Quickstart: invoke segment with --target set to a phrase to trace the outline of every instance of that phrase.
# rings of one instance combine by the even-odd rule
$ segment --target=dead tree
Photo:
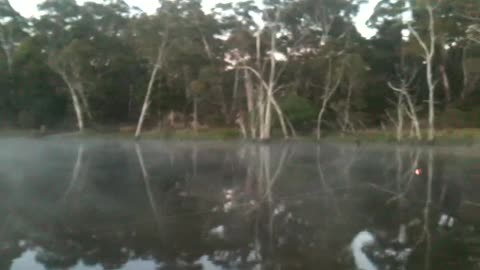
[[[428,104],[428,140],[433,141],[435,137],[435,83],[433,77],[433,63],[435,52],[435,44],[436,40],[434,19],[433,8],[429,0],[426,4],[426,8],[428,15],[428,21],[429,19],[428,29],[429,39],[422,39],[416,30],[409,24],[408,28],[422,48],[423,50],[423,55],[425,59],[426,67],[426,74],[429,93]]]
[[[139,138],[141,134],[143,124],[149,107],[151,102],[151,95],[153,88],[155,82],[157,78],[157,74],[162,68],[163,60],[166,49],[166,47],[168,40],[168,32],[167,32],[161,44],[158,49],[157,56],[155,62],[153,63],[153,67],[148,85],[147,90],[142,108],[140,116],[138,122],[135,134],[135,138]]]
[[[339,69],[338,74],[335,76],[333,69],[333,65],[334,65],[333,61],[331,57],[329,57],[328,62],[328,69],[324,91],[322,97],[322,104],[319,113],[317,117],[316,136],[319,141],[322,135],[321,124],[322,126],[323,118],[329,103],[334,94],[338,91],[343,78],[344,66],[343,59]]]
[[[270,45],[270,52],[268,57],[269,69],[269,73],[267,78],[262,74],[263,66],[261,62],[262,57],[260,52],[261,40],[261,32],[257,33],[256,40],[256,49],[257,55],[256,68],[243,62],[235,68],[244,70],[245,77],[245,85],[247,100],[247,105],[249,116],[250,134],[252,138],[257,138],[261,140],[266,140],[271,138],[272,123],[273,117],[273,112],[275,112],[285,138],[289,136],[287,124],[281,108],[274,95],[279,88],[277,85],[277,78],[278,74],[277,67],[277,61],[287,61],[276,51],[276,35],[275,26],[272,26],[270,36],[271,40]]]
[[[417,140],[421,140],[422,137],[418,118],[417,113],[417,109],[414,101],[410,92],[411,86],[416,76],[416,71],[409,74],[404,70],[397,75],[399,79],[399,85],[397,86],[390,82],[388,82],[388,86],[396,93],[397,100],[396,105],[397,119],[395,122],[392,117],[390,117],[396,126],[396,136],[398,141],[402,140],[403,134],[403,124],[404,114],[406,113],[410,119]]]
[[[343,137],[346,133],[350,132],[352,133],[356,130],[355,129],[354,125],[351,119],[351,107],[354,84],[356,84],[357,83],[351,80],[353,79],[349,79],[348,84],[346,88],[346,95],[345,100],[342,105],[344,105],[335,108],[336,113],[341,117],[337,117],[337,121],[341,129],[341,134]]]

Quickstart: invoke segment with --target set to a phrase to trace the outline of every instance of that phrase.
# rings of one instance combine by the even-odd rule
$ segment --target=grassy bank
[[[431,144],[430,142],[426,141],[427,135],[425,131],[422,135],[423,140],[419,141],[415,138],[411,138],[408,134],[403,137],[402,141],[398,142],[397,140],[395,131],[385,130],[373,129],[369,130],[359,131],[354,134],[345,135],[337,134],[331,134],[325,137],[325,140],[342,142],[371,142],[390,143],[413,144]],[[480,129],[443,129],[437,131],[434,144],[439,145],[446,145],[451,144],[455,145],[460,144],[465,145],[480,144]]]
[[[209,129],[201,130],[196,133],[192,130],[188,129],[166,130],[148,130],[143,133],[141,138],[146,139],[164,139],[187,140],[225,140],[242,139],[241,133],[237,129],[231,128],[211,128]],[[18,130],[12,129],[4,130],[0,130],[0,137],[9,137],[66,138],[72,137],[101,138],[117,138],[134,139],[134,131],[130,129],[120,129],[110,130],[87,130],[82,133],[72,131],[68,132],[62,131],[50,131],[46,133],[42,133],[37,130]],[[396,135],[394,131],[374,129],[355,132],[355,134],[350,134],[344,135],[336,133],[327,133],[322,139],[322,141],[331,142],[366,143],[399,143],[396,139]],[[457,144],[465,145],[480,144],[480,129],[444,129],[437,131],[435,143],[441,145]],[[429,144],[425,141],[418,141],[405,135],[405,139],[399,142],[403,144]],[[299,140],[316,141],[316,137],[312,136],[301,136],[295,139]],[[281,139],[280,133],[275,132],[276,136],[274,139]],[[427,134],[422,134],[425,139]]]

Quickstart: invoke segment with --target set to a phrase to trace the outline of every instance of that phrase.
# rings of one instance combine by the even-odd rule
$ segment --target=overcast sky
[[[362,35],[368,38],[372,36],[376,32],[373,30],[368,28],[365,23],[371,15],[376,4],[380,0],[370,0],[369,3],[362,6],[359,14],[356,20],[356,24],[359,31]],[[14,9],[15,9],[25,17],[29,17],[34,16],[38,14],[36,6],[44,0],[10,0],[10,2]],[[149,13],[154,12],[158,6],[158,0],[125,0],[128,4],[132,6],[136,6]],[[208,11],[218,3],[225,2],[231,2],[231,0],[203,0],[205,11]],[[77,2],[81,4],[87,0],[77,0]],[[97,0],[95,2],[101,2],[103,1]]]

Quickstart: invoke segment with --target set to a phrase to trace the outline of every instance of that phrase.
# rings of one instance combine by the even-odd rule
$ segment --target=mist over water
[[[237,142],[198,142],[95,140],[53,140],[1,139],[0,144],[0,241],[0,269],[74,269],[78,270],[103,269],[362,269],[478,269],[480,261],[480,183],[479,150],[468,148],[432,148],[397,146],[299,143],[281,143],[261,144]]]

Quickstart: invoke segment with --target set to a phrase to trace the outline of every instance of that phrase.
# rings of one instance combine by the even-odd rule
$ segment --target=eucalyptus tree
[[[221,56],[218,52],[219,45],[215,36],[220,33],[213,16],[205,14],[202,10],[200,1],[192,1],[179,0],[175,1],[164,1],[155,15],[143,15],[133,20],[132,27],[133,39],[141,56],[151,64],[151,74],[141,114],[137,126],[136,137],[140,136],[141,130],[151,99],[152,91],[161,71],[163,75],[164,82],[163,86],[170,90],[177,91],[183,89],[183,100],[191,105],[192,119],[191,124],[195,130],[198,124],[197,110],[200,96],[208,87],[195,87],[199,89],[192,89],[192,86],[198,86],[206,84],[221,96],[221,82],[215,79],[212,73],[210,78],[200,78],[203,70],[208,67],[218,73],[219,69],[215,68],[221,64]]]
[[[95,110],[91,110],[92,97],[102,96],[101,92],[108,88],[105,84],[107,79],[112,85],[112,78],[107,78],[105,74],[109,74],[115,69],[126,62],[121,60],[132,54],[126,45],[128,16],[130,9],[123,1],[116,1],[105,4],[100,4],[88,2],[81,6],[72,0],[63,1],[57,0],[48,0],[39,5],[42,15],[39,19],[34,20],[35,35],[44,40],[49,65],[63,80],[69,91],[76,117],[78,129],[82,131],[85,127],[86,119],[93,123]],[[99,85],[103,86],[101,90]]]
[[[20,15],[10,4],[9,0],[0,0],[0,46],[2,50],[4,56],[6,60],[8,71],[11,72],[12,68],[15,51],[22,40],[28,37],[27,28],[28,30],[28,24],[27,20]]]
[[[163,5],[162,8],[158,10],[156,15],[150,15],[142,14],[137,18],[133,18],[130,29],[135,48],[139,51],[140,55],[147,61],[150,66],[150,77],[141,112],[139,117],[135,134],[137,138],[141,135],[141,132],[146,115],[151,102],[151,97],[155,82],[158,78],[158,72],[163,68],[166,55],[167,45],[169,40],[170,26],[171,21],[169,12],[168,12]]]
[[[303,86],[310,97],[314,98],[315,102],[320,105],[315,131],[317,138],[321,137],[321,129],[326,111],[331,109],[331,102],[335,95],[344,85],[346,80],[344,70],[349,53],[359,39],[352,22],[359,6],[364,1],[332,1],[328,0],[320,1],[305,0],[299,1],[283,1],[269,0],[266,4],[277,5],[281,4],[283,8],[280,13],[282,28],[282,43],[293,62],[306,63],[312,63],[304,66],[315,68],[309,70],[304,75],[298,73],[294,76],[305,76],[305,79],[295,78],[295,85],[300,87],[302,81],[306,81]]]
[[[227,74],[233,72],[234,79],[232,83],[233,87],[232,104],[240,100],[246,106],[240,106],[236,105],[237,112],[233,111],[236,115],[236,122],[240,127],[246,137],[256,138],[259,136],[258,119],[260,119],[257,103],[258,94],[260,90],[255,82],[256,78],[252,78],[251,72],[246,69],[240,69],[239,66],[254,65],[258,68],[260,59],[255,59],[260,53],[261,46],[255,37],[255,33],[259,33],[260,27],[255,20],[255,16],[259,16],[260,10],[253,0],[248,1],[240,1],[235,3],[219,4],[214,9],[215,15],[220,24],[223,35],[227,37],[225,41],[225,60],[227,65],[225,73]],[[245,90],[244,94],[240,99],[238,91],[240,85],[243,85]]]
[[[62,79],[68,88],[72,101],[77,121],[78,131],[83,131],[85,127],[85,116],[92,117],[88,102],[86,91],[87,77],[91,72],[90,61],[92,50],[90,39],[91,35],[90,28],[86,25],[82,24],[82,16],[81,7],[73,0],[62,1],[56,0],[49,0],[39,5],[39,9],[45,13],[39,19],[35,21],[35,28],[38,35],[45,39],[49,65]]]
[[[16,100],[18,93],[15,88],[14,75],[14,66],[15,56],[22,42],[26,40],[29,36],[28,31],[28,21],[24,18],[15,10],[13,8],[8,0],[1,0],[0,3],[0,87],[3,91],[0,91],[0,110],[2,115],[0,121],[0,125],[8,125],[15,123],[18,107]]]

